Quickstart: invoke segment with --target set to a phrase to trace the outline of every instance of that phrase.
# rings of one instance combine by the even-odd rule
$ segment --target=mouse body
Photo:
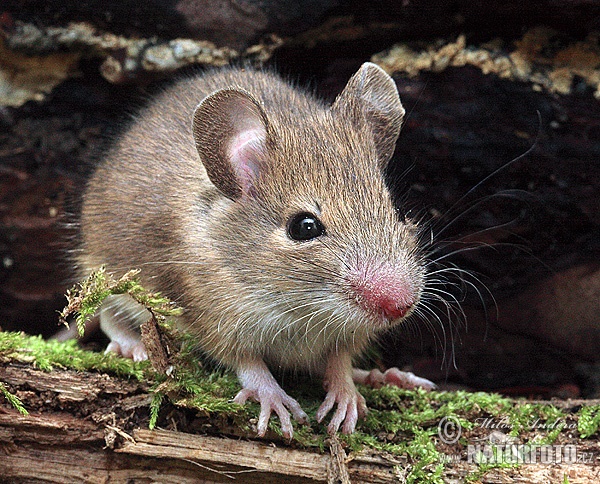
[[[168,87],[141,110],[115,142],[89,180],[83,198],[81,218],[81,243],[75,259],[81,276],[101,266],[117,276],[138,267],[143,284],[170,297],[185,309],[178,324],[195,335],[202,350],[237,373],[242,389],[234,401],[256,400],[262,405],[257,430],[264,435],[272,411],[279,415],[283,436],[292,437],[291,415],[299,422],[307,420],[303,409],[278,384],[270,369],[306,370],[323,377],[327,395],[316,417],[320,421],[335,407],[328,431],[352,432],[367,407],[354,382],[433,388],[433,383],[396,369],[384,373],[353,370],[351,361],[378,335],[405,320],[419,303],[426,279],[425,264],[419,246],[419,227],[409,220],[401,220],[384,181],[384,171],[392,155],[405,113],[393,80],[375,64],[365,63],[330,106],[269,71],[235,68],[220,69],[185,78]],[[99,311],[101,329],[112,339],[108,349],[138,360],[146,357],[138,329],[148,313],[127,296],[111,296]]]

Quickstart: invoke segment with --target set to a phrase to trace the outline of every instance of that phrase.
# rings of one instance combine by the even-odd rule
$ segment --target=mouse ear
[[[193,117],[193,133],[197,151],[211,181],[224,195],[232,199],[237,199],[244,195],[252,192],[253,185],[266,154],[266,143],[268,122],[265,113],[257,101],[247,92],[237,89],[224,89],[207,96],[195,109]]]
[[[403,120],[405,111],[401,103],[395,82],[385,71],[375,64],[366,61],[361,67],[351,78],[345,88],[337,97],[332,106],[332,110],[340,111],[346,116],[362,118],[371,126],[378,155],[378,160],[382,168],[386,166],[393,153]]]

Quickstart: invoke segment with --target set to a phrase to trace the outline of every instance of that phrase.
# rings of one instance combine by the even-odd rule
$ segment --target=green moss
[[[151,401],[150,406],[150,413],[149,428],[154,429],[157,423],[159,415],[160,408],[164,399],[164,395],[160,393],[155,393]]]
[[[600,425],[600,405],[583,406],[578,413],[578,429],[579,433],[582,438],[588,438],[598,432]]]
[[[211,414],[226,414],[231,417],[236,417],[240,420],[249,418],[247,407],[236,404],[231,401],[239,390],[239,384],[233,374],[219,370],[211,370],[203,365],[196,351],[190,336],[177,333],[178,340],[183,341],[178,352],[171,357],[172,370],[168,375],[157,373],[153,374],[154,384],[151,391],[164,395],[175,405],[196,410],[206,415]],[[171,328],[166,330],[175,331]]]
[[[554,432],[557,427],[563,428],[567,415],[560,409],[552,405],[544,404],[519,403],[508,410],[508,413],[512,429],[509,435],[516,437],[524,431]]]
[[[98,310],[106,297],[119,294],[127,294],[151,311],[160,322],[165,322],[165,317],[172,317],[181,314],[181,308],[179,308],[166,298],[157,293],[153,293],[143,288],[138,278],[139,270],[132,270],[123,275],[120,279],[116,280],[102,267],[96,271],[93,271],[87,278],[66,292],[68,304],[60,315],[62,321],[67,325],[68,316],[75,315],[79,335],[83,336],[86,323]]]
[[[115,355],[82,350],[74,340],[63,342],[52,340],[45,340],[38,336],[31,336],[16,332],[0,332],[0,361],[16,361],[26,363],[30,363],[36,368],[46,371],[50,371],[55,368],[79,370],[84,371],[97,371],[109,373],[121,377],[134,378],[141,381],[146,378],[145,374],[150,365],[146,362],[135,363],[131,360],[122,358]]]
[[[0,381],[0,392],[9,403],[17,410],[23,415],[28,415],[28,412],[23,405],[20,399],[16,396],[9,392],[5,385]]]

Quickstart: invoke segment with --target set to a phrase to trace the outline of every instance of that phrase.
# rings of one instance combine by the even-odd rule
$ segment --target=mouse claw
[[[359,418],[364,418],[368,411],[364,397],[360,394],[356,388],[346,387],[334,388],[330,388],[324,401],[318,410],[316,416],[318,422],[321,422],[337,402],[337,407],[328,426],[328,432],[330,435],[336,433],[340,427],[343,433],[348,434],[353,433]]]
[[[290,440],[293,435],[293,427],[290,417],[290,413],[298,423],[306,423],[308,418],[297,401],[288,395],[278,385],[259,389],[253,389],[245,388],[240,391],[233,400],[234,403],[243,404],[249,399],[259,402],[261,406],[257,427],[257,433],[261,438],[266,434],[270,417],[273,411],[277,415],[280,421],[282,434],[286,439]]]
[[[409,389],[422,388],[426,390],[433,390],[437,388],[435,384],[427,379],[416,376],[414,373],[402,371],[395,367],[393,367],[382,373],[380,370],[376,369],[369,371],[353,369],[353,378],[356,383],[360,383],[374,388],[378,388],[386,384],[396,386],[400,388]]]

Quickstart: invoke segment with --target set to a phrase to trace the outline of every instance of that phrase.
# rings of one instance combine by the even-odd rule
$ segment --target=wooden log
[[[348,480],[333,480],[330,456],[307,451],[278,447],[267,443],[188,434],[170,431],[137,429],[114,451],[105,447],[104,431],[95,424],[77,417],[41,413],[24,417],[11,410],[0,413],[0,472],[5,482],[85,482],[89,483],[120,482],[206,483],[239,481],[251,484],[264,482],[281,483],[337,482],[384,483],[398,482],[406,471],[406,461],[383,454],[359,454],[346,461]],[[480,482],[489,483],[511,483],[561,482],[566,475],[571,483],[597,482],[600,477],[600,466],[583,463],[530,464],[510,469],[497,469],[487,472]],[[463,461],[447,466],[444,476],[445,482],[459,482],[478,468]]]
[[[369,450],[347,455],[335,437],[330,440],[330,453],[321,453],[263,440],[248,440],[240,437],[208,436],[161,429],[148,430],[146,410],[149,400],[142,385],[107,375],[60,370],[49,373],[21,365],[1,364],[0,380],[8,384],[33,410],[25,417],[0,401],[0,474],[2,482],[50,482],[123,483],[150,482],[173,483],[217,483],[224,482],[305,484],[318,482],[337,483],[382,483],[402,482],[412,465],[405,457]],[[513,468],[495,469],[481,475],[480,483],[510,483],[561,482],[566,475],[571,483],[596,482],[600,477],[599,448],[596,440],[581,442],[578,450],[589,462],[543,464],[538,462]],[[448,451],[454,463],[444,466],[444,482],[460,482],[480,468],[466,460],[466,452],[458,447]]]

